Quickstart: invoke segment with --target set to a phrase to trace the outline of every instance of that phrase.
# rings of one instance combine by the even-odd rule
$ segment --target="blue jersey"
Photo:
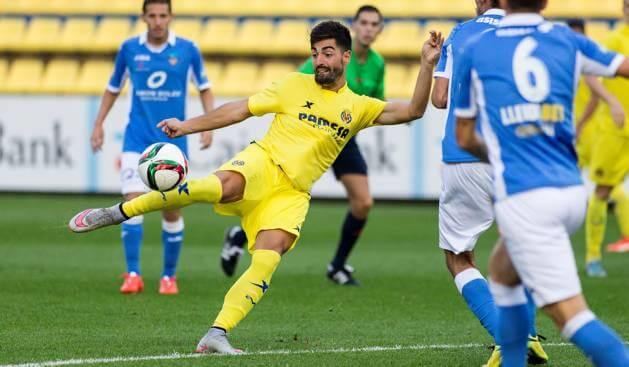
[[[454,92],[458,91],[459,80],[457,73],[460,63],[460,54],[465,44],[466,44],[483,32],[496,27],[499,21],[505,14],[503,10],[499,9],[490,9],[482,15],[458,25],[454,28],[443,46],[441,56],[434,75],[436,77],[449,79],[447,116],[442,143],[442,162],[450,163],[479,162],[478,158],[458,146],[455,135],[456,119],[454,112],[453,103],[456,99]]]
[[[170,30],[168,42],[158,49],[148,44],[146,34],[131,38],[123,43],[116,57],[115,68],[107,89],[117,94],[122,88],[126,79],[130,77],[132,98],[131,107],[123,145],[123,151],[141,152],[151,143],[166,141],[175,144],[187,154],[187,141],[185,137],[170,139],[159,129],[155,127],[157,123],[168,118],[185,119],[185,107],[188,82],[191,78],[200,90],[207,89],[210,85],[204,70],[201,54],[196,45],[190,41],[176,36]]]
[[[605,51],[592,41],[573,32],[567,27],[550,23],[537,14],[518,14],[505,17],[496,29],[483,33],[478,39],[463,50],[461,65],[461,82],[455,105],[457,118],[476,118],[480,122],[483,136],[488,148],[489,158],[493,168],[496,200],[500,200],[510,195],[543,187],[564,187],[582,184],[574,147],[573,102],[579,78],[582,73],[603,76],[613,76],[625,57],[615,53]]]

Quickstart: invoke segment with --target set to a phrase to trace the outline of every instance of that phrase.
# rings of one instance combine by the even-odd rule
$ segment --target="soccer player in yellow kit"
[[[202,179],[187,181],[174,190],[165,193],[151,192],[129,201],[106,208],[84,210],[71,219],[69,226],[73,232],[85,232],[124,221],[128,218],[154,211],[182,207],[196,202],[213,203],[218,214],[240,216],[248,241],[248,248],[252,255],[251,264],[226,294],[223,306],[212,326],[198,344],[196,351],[201,353],[214,352],[232,354],[240,352],[230,345],[226,333],[232,330],[250,311],[268,289],[273,275],[283,255],[294,247],[299,237],[309,206],[311,186],[332,164],[347,142],[360,130],[375,125],[389,125],[409,122],[421,117],[425,111],[430,93],[434,67],[439,58],[443,41],[441,34],[433,32],[422,48],[421,67],[411,101],[389,103],[369,97],[356,95],[347,87],[345,68],[351,57],[351,37],[348,29],[336,21],[324,21],[313,28],[310,39],[315,75],[292,73],[249,99],[228,103],[209,113],[183,122],[173,119],[163,121],[158,124],[169,137],[177,137],[200,131],[213,130],[240,122],[253,115],[276,114],[266,136],[246,148],[212,174]]]
[[[591,146],[590,173],[591,180],[597,185],[589,201],[586,219],[586,270],[588,275],[595,276],[606,276],[601,261],[601,247],[605,232],[607,219],[607,206],[610,199],[614,200],[616,204],[616,213],[623,236],[629,235],[629,199],[623,189],[622,184],[629,170],[629,121],[614,121],[612,114],[608,106],[603,106],[598,119],[597,132]],[[607,49],[624,54],[629,54],[629,0],[624,0],[624,21],[608,38],[604,43]],[[603,84],[608,91],[619,99],[625,111],[629,111],[629,81],[622,78],[604,79]],[[629,238],[625,237],[613,246],[629,251]]]

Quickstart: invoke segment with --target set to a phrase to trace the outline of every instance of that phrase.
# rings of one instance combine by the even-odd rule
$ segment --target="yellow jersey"
[[[598,117],[600,130],[607,133],[611,133],[619,135],[629,136],[629,80],[624,78],[609,78],[603,80],[603,84],[608,91],[618,98],[624,109],[627,117],[623,129],[619,129],[612,119],[609,106],[604,105],[598,110],[602,113]],[[623,24],[610,35],[604,43],[604,46],[608,49],[623,55],[629,55],[629,25]]]
[[[260,92],[250,97],[248,101],[248,106],[251,113],[257,116],[275,112],[275,116],[265,136],[258,143],[270,156],[274,163],[281,167],[298,190],[309,191],[313,185],[332,164],[347,142],[359,131],[372,125],[384,109],[386,102],[370,97],[357,95],[348,88],[346,84],[337,92],[324,89],[314,81],[314,74],[290,73],[286,77]]]

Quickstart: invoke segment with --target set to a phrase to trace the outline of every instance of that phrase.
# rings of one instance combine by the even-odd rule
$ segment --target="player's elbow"
[[[438,109],[443,109],[447,108],[447,94],[445,93],[441,93],[435,89],[432,94],[431,99],[433,106],[437,108]]]
[[[414,108],[410,107],[408,113],[408,122],[422,118],[424,116],[425,108]]]

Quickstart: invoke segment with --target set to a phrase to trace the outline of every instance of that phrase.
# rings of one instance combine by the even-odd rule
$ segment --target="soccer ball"
[[[186,158],[180,149],[175,145],[168,143],[155,143],[146,148],[139,159],[138,172],[144,184],[153,190],[164,192],[174,189],[185,180],[188,170],[188,163]]]

